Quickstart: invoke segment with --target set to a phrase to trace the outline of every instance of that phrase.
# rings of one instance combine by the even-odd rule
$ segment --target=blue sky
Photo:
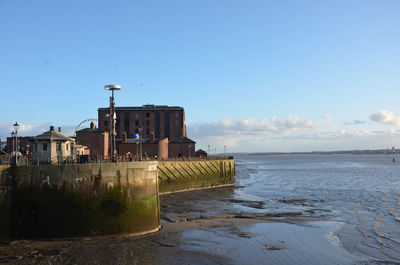
[[[303,0],[283,1],[253,0],[151,1],[105,0],[67,1],[42,0],[28,1],[0,0],[0,66],[1,96],[0,137],[9,136],[9,125],[17,120],[25,125],[21,134],[34,134],[51,124],[72,128],[82,120],[97,117],[96,108],[107,105],[108,95],[102,88],[106,84],[119,83],[124,88],[117,94],[117,104],[121,106],[143,105],[147,103],[184,106],[186,112],[189,134],[203,149],[209,144],[221,150],[224,144],[232,151],[300,151],[366,148],[384,148],[399,145],[400,91],[400,1],[355,1],[307,1]]]

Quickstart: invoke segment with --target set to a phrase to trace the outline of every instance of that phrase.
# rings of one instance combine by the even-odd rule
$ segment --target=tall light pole
[[[13,123],[14,130],[11,134],[15,137],[15,144],[14,148],[15,147],[14,151],[15,159],[15,165],[18,165],[18,148],[19,150],[18,145],[18,130],[20,126],[17,122],[14,125]]]
[[[108,90],[112,92],[112,94],[110,98],[110,111],[109,115],[110,133],[110,144],[109,142],[110,148],[110,152],[112,157],[112,161],[115,162],[116,160],[117,155],[116,144],[116,132],[115,128],[116,123],[115,104],[114,95],[114,91],[118,90],[122,90],[120,85],[107,85],[103,87],[105,88],[103,89]]]
[[[226,150],[227,148],[226,144],[225,146],[224,144],[224,155],[226,159],[227,154]]]
[[[140,157],[140,161],[142,161],[142,144],[143,140],[142,133],[142,128],[140,127],[138,128],[139,134],[139,141]]]

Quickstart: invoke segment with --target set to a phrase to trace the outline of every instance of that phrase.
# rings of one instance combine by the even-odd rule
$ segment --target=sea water
[[[185,232],[182,236],[186,243],[182,247],[187,250],[207,253],[226,258],[216,264],[398,264],[400,257],[400,157],[394,156],[398,162],[392,162],[393,155],[242,155],[235,157],[237,170],[236,185],[233,196],[238,201],[250,201],[263,202],[264,207],[253,207],[249,204],[237,203],[234,206],[238,212],[256,213],[260,216],[264,214],[277,215],[276,222],[262,223],[246,227],[233,228],[241,230],[242,238],[235,237],[230,228],[220,228],[204,230],[193,230]],[[306,222],[294,222],[285,217],[294,216],[308,218]]]

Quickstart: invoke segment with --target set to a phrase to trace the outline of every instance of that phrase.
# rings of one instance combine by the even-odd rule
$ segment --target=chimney
[[[61,127],[58,127],[58,132],[61,133]]]
[[[54,131],[54,126],[50,126],[50,131]]]
[[[92,121],[90,124],[90,129],[96,129],[96,124]]]

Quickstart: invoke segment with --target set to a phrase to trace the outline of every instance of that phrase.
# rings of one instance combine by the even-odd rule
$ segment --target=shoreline
[[[89,262],[93,264],[224,264],[248,264],[244,261],[237,263],[224,253],[231,250],[230,245],[240,249],[241,255],[252,257],[252,252],[257,250],[260,257],[278,254],[294,258],[303,246],[294,235],[302,239],[328,241],[323,238],[326,228],[333,222],[323,216],[313,216],[298,212],[272,212],[268,213],[246,212],[237,209],[236,204],[244,204],[253,209],[260,207],[260,202],[233,199],[233,192],[238,186],[229,186],[211,189],[204,189],[188,192],[173,193],[160,196],[161,206],[161,229],[155,233],[139,236],[134,236],[127,234],[119,235],[50,239],[26,240],[19,240],[0,244],[0,264],[85,264]],[[327,244],[320,250],[326,253],[345,250],[337,246]],[[350,258],[340,264],[353,264],[354,258]],[[304,249],[304,257],[313,253]],[[262,232],[253,232],[256,226]],[[272,237],[273,232],[279,240]]]

